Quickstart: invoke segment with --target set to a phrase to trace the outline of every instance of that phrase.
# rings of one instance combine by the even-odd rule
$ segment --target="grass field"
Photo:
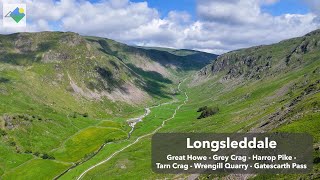
[[[82,172],[91,166],[103,160],[107,157],[112,153],[133,142],[137,138],[144,135],[149,133],[160,127],[163,121],[171,117],[175,110],[183,101],[185,97],[182,93],[175,97],[180,101],[156,107],[151,109],[151,113],[146,117],[144,118],[142,122],[138,123],[135,130],[132,135],[130,139],[126,141],[109,144],[104,148],[101,151],[98,155],[88,161],[65,174],[61,179],[74,179],[78,177]],[[140,169],[139,170],[140,174],[143,169],[146,174],[144,175],[149,175],[149,173],[154,173],[150,172],[148,167],[146,170],[146,166],[150,163],[150,155],[149,157],[150,151],[150,136],[142,139],[138,143],[124,151],[119,154],[119,157],[130,157],[129,160],[123,159],[124,163],[133,164],[129,167],[131,168],[135,167]],[[119,174],[115,173],[109,173],[109,171],[105,171],[97,176],[101,178],[108,173],[108,178],[113,178],[117,179]],[[105,169],[106,167],[113,166],[113,158],[111,161],[104,164],[96,168],[97,169]],[[128,175],[122,176],[126,178],[133,177],[134,175],[127,171]],[[95,168],[93,171],[88,173],[89,178],[90,176],[89,174],[96,172]],[[116,166],[120,168],[124,166],[121,165],[121,164]],[[116,155],[114,159],[119,159]],[[139,167],[134,165],[139,164]],[[86,176],[83,178],[87,178],[87,174]],[[147,147],[147,152],[145,151]],[[146,157],[141,157],[146,155]],[[113,167],[109,169],[112,170]]]
[[[54,156],[57,159],[66,162],[75,162],[90,155],[90,153],[97,151],[101,146],[103,144],[107,142],[117,141],[123,139],[127,138],[127,133],[120,129],[112,127],[104,128],[106,127],[90,127],[88,128],[83,130],[73,136],[64,143],[64,146],[54,152],[53,151]]]
[[[62,172],[63,171],[68,167],[72,165],[70,164],[69,164],[61,162],[49,160],[37,159],[33,159],[29,161],[28,161],[21,165],[15,168],[7,173],[3,175],[3,179],[9,179],[7,180],[15,179],[19,180],[28,179],[47,179],[45,180],[53,179],[57,174]]]

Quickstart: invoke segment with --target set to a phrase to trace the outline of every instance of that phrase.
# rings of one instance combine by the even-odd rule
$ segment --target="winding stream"
[[[123,151],[140,141],[141,139],[154,134],[164,127],[166,122],[176,117],[177,112],[182,106],[186,104],[189,98],[186,92],[184,92],[185,96],[185,99],[182,104],[179,105],[175,110],[172,116],[169,118],[163,121],[161,125],[156,129],[150,133],[148,134],[143,135],[139,137],[133,142],[131,143],[119,150],[110,155],[108,158],[92,166],[85,170],[77,179],[78,180],[82,179],[85,174],[98,166],[107,162],[111,159],[118,154]],[[129,138],[134,130],[135,125],[139,122],[141,122],[143,118],[150,114],[151,110],[149,109],[153,108],[158,107],[162,105],[169,104],[173,103],[174,101],[173,102],[169,102],[157,105],[157,106],[150,107],[145,109],[146,110],[145,114],[140,117],[141,118],[135,118],[131,120],[136,120],[129,124],[132,128],[130,132],[129,133]],[[180,82],[178,86],[178,90],[181,91],[180,88],[182,82]]]

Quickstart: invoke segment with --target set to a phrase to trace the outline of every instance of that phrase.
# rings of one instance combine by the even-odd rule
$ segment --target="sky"
[[[282,40],[303,35],[320,27],[320,0],[92,0],[88,1],[82,0],[1,0],[0,5],[2,10],[2,3],[27,3],[27,27],[22,29],[2,28],[2,19],[0,19],[0,33],[5,34],[20,31],[36,32],[43,31],[70,31],[85,35],[105,37],[124,43],[132,45],[166,47],[182,49],[191,49],[220,54],[237,49],[259,45],[275,43]]]

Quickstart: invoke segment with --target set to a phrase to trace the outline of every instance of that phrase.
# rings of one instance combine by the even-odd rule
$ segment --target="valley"
[[[134,47],[119,43],[112,40],[94,37],[84,37],[74,33],[49,32],[3,35],[0,38],[1,49],[5,52],[0,55],[0,120],[1,135],[0,148],[2,152],[0,166],[1,179],[105,179],[177,179],[210,179],[232,176],[223,174],[190,175],[186,174],[157,174],[151,171],[151,136],[157,132],[176,133],[180,132],[203,133],[260,132],[306,132],[314,137],[314,168],[310,174],[272,175],[251,175],[245,178],[260,179],[299,179],[311,179],[320,177],[319,171],[320,117],[320,75],[320,31],[318,30],[301,37],[282,41],[276,44],[255,47],[228,52],[219,56],[195,51],[156,48]],[[199,119],[200,108],[204,108],[215,111]]]
[[[211,132],[215,133],[236,132],[263,132],[267,131],[278,132],[306,132],[313,135],[315,147],[314,154],[314,170],[312,173],[303,175],[294,174],[290,175],[262,175],[248,176],[245,178],[262,179],[275,179],[282,178],[295,179],[300,177],[308,179],[319,177],[318,171],[319,165],[317,160],[320,152],[316,150],[319,143],[319,108],[316,104],[319,100],[319,87],[313,88],[312,93],[305,93],[310,85],[313,87],[319,76],[316,72],[319,67],[319,56],[317,51],[317,47],[309,47],[309,52],[300,54],[298,49],[296,56],[302,59],[297,65],[295,61],[286,65],[281,64],[286,61],[287,54],[291,54],[291,49],[297,49],[310,40],[316,42],[319,37],[316,31],[304,37],[286,41],[273,45],[241,50],[238,52],[233,52],[219,57],[217,61],[201,70],[196,77],[189,77],[187,81],[181,84],[181,88],[186,90],[189,96],[189,102],[179,110],[174,120],[169,122],[160,132]],[[100,179],[107,176],[115,180],[118,174],[125,178],[136,177],[147,177],[151,179],[161,179],[165,178],[174,179],[185,179],[189,177],[203,179],[221,177],[226,175],[179,175],[157,174],[148,169],[151,165],[150,153],[151,149],[150,139],[126,150],[116,156],[107,163],[100,166],[87,173],[82,179]],[[242,68],[242,75],[228,78],[232,76],[228,68],[222,70],[218,72],[209,72],[214,68],[209,66],[217,67],[224,60],[224,56],[233,60],[232,53],[235,56],[242,53],[247,53],[244,55],[250,57],[251,65],[242,65],[241,59],[246,60],[246,58],[242,58],[237,61],[240,65],[235,68]],[[218,106],[220,111],[217,115],[200,120],[197,119],[198,115],[197,109],[204,106]],[[256,56],[267,64],[269,62],[258,56],[272,52],[274,55],[270,60],[270,69],[264,72],[256,71],[253,67],[259,67],[259,62],[254,62]],[[292,100],[299,96],[299,102],[292,107]],[[291,108],[286,114],[281,114],[286,108]],[[279,113],[280,116],[276,122],[274,115]],[[257,72],[256,76],[246,76]],[[315,43],[307,43],[311,46]],[[248,66],[252,68],[244,69]],[[303,93],[304,98],[300,98]],[[236,69],[232,67],[229,69]]]
[[[160,127],[157,128],[150,133],[144,135],[139,137],[133,142],[129,144],[123,148],[117,151],[110,156],[106,159],[93,166],[92,166],[82,173],[77,179],[80,180],[86,173],[102,164],[106,163],[107,162],[112,158],[118,154],[122,152],[132,146],[139,142],[140,140],[144,138],[152,135],[159,131],[159,130],[165,126],[166,122],[170,120],[175,118],[176,115],[178,110],[184,105],[187,103],[188,99],[188,96],[185,92],[185,100],[183,101],[184,102],[175,108],[174,112],[171,117],[163,121]],[[180,88],[181,83],[179,83],[178,88],[179,91],[181,91]]]

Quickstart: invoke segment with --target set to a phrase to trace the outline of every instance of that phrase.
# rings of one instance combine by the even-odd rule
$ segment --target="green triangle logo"
[[[16,23],[18,23],[23,19],[25,15],[24,14],[22,15],[11,15],[11,16]]]

